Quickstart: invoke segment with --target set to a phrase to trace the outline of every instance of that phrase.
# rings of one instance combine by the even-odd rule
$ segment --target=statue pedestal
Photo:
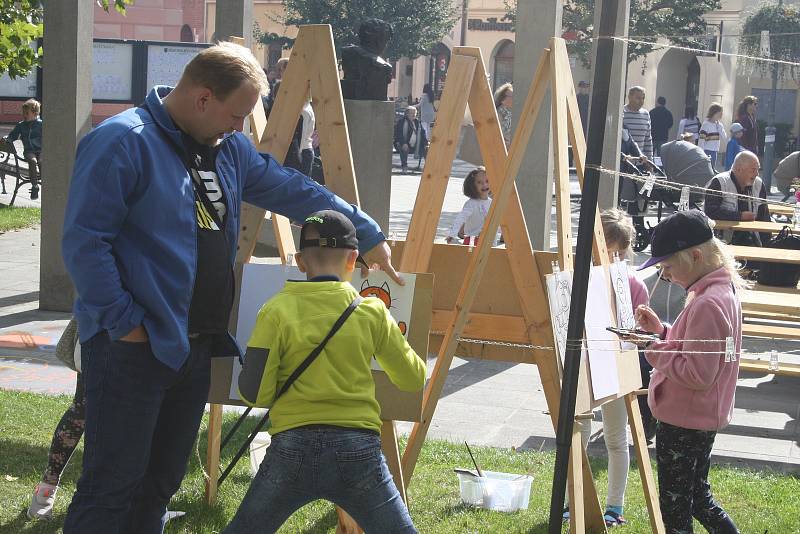
[[[360,200],[361,208],[375,220],[388,238],[389,228],[394,112],[394,103],[387,101],[357,100],[344,100],[345,110],[352,153]]]

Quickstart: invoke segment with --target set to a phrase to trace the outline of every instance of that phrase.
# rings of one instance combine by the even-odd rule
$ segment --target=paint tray
[[[251,475],[254,477],[257,473],[260,466],[265,456],[267,447],[271,444],[271,437],[269,433],[265,431],[257,433],[249,448],[250,456],[250,461]]]
[[[512,474],[482,470],[484,476],[475,476],[461,472],[456,473],[459,479],[461,500],[466,504],[472,505],[491,510],[510,512],[528,509],[531,487],[533,478],[528,475]]]

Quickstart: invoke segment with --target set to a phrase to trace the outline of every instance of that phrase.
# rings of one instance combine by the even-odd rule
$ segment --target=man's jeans
[[[83,470],[65,522],[64,533],[101,533],[105,534],[124,533],[149,534],[162,532],[167,503],[181,485],[204,410],[209,388],[212,341],[202,337],[192,341],[190,357],[179,371],[174,371],[155,359],[148,343],[135,343],[110,340],[104,331],[82,345],[82,369],[86,392],[86,419]]]
[[[234,518],[224,533],[231,534],[273,533],[301,506],[318,499],[325,499],[338,505],[354,518],[367,534],[416,533],[408,511],[392,479],[381,451],[380,439],[377,435],[362,431],[329,427],[304,427],[281,432],[274,436],[260,467]]]

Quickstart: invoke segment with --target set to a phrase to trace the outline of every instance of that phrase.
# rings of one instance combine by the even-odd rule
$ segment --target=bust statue
[[[387,87],[392,77],[392,66],[381,55],[392,36],[392,25],[382,20],[373,18],[363,21],[359,28],[359,44],[343,46],[341,53],[344,76],[341,84],[344,99],[387,101]]]

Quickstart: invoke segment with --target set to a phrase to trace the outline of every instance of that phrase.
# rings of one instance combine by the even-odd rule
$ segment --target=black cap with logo
[[[353,224],[345,215],[333,210],[323,210],[314,213],[305,219],[300,233],[300,250],[312,247],[320,247],[358,250],[358,240],[356,236],[356,230]],[[320,238],[310,239],[306,238],[307,228],[315,228]]]
[[[713,237],[713,232],[709,224],[708,217],[702,212],[695,209],[684,211],[679,211],[661,220],[653,230],[651,237],[651,258],[637,270],[641,270],[656,264],[674,254],[678,252],[704,243]]]

